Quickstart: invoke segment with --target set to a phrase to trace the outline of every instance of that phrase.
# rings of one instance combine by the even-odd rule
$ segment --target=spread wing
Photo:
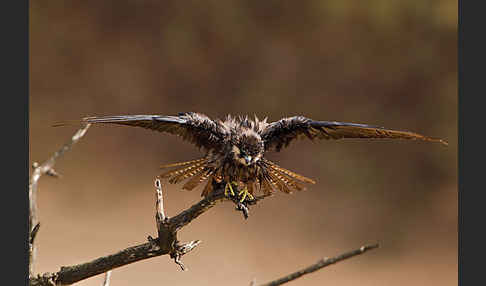
[[[224,135],[218,123],[215,122],[203,114],[190,112],[191,113],[181,113],[176,116],[150,115],[129,115],[113,116],[91,117],[83,118],[83,122],[90,123],[116,124],[140,127],[161,132],[166,132],[172,134],[177,135],[199,147],[203,147],[209,150],[211,149],[218,148],[222,141]]]
[[[349,123],[330,121],[317,121],[301,116],[294,116],[296,117],[285,118],[269,124],[260,135],[264,141],[266,150],[274,149],[279,152],[282,147],[288,146],[291,141],[298,138],[308,138],[312,140],[316,138],[321,139],[361,138],[398,139],[421,140],[426,141],[439,142],[447,146],[448,143],[444,140],[424,136],[413,132],[392,130],[374,126],[362,124]]]

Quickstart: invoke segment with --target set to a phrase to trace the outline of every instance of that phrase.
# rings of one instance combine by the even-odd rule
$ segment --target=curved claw
[[[228,190],[230,191],[231,195],[231,196],[235,196],[235,194],[231,185],[235,182],[231,182],[233,183],[227,183],[225,187],[224,194],[224,195],[228,197],[229,196],[228,194]]]
[[[253,195],[248,192],[248,189],[245,185],[244,189],[241,190],[238,194],[238,196],[241,196],[242,194],[242,199],[241,197],[240,202],[243,202],[246,198],[247,197],[251,199],[251,200],[255,200],[254,199]]]

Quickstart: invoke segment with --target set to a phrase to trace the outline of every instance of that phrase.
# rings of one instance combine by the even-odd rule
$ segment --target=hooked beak
[[[252,157],[250,156],[245,156],[244,158],[247,165],[249,165],[252,161]]]

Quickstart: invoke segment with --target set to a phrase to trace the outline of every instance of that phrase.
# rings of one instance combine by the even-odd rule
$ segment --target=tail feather
[[[254,182],[251,182],[246,185],[248,189],[248,192],[251,194],[255,193],[254,192]]]
[[[188,182],[184,184],[182,188],[186,190],[192,190],[205,180],[211,175],[211,171],[206,169],[204,169],[193,177]]]
[[[273,173],[275,172],[269,172],[269,176],[273,179],[272,180],[271,182],[281,191],[287,193],[291,193],[291,191],[288,187],[283,181],[278,178],[278,176]]]
[[[272,174],[285,186],[284,190],[286,192],[291,192],[291,188],[294,189],[299,190],[299,188],[294,185],[286,176],[276,171],[272,171]],[[285,190],[286,188],[288,191]],[[302,189],[301,187],[300,189]]]
[[[202,197],[206,197],[208,196],[212,193],[213,189],[213,185],[214,175],[211,175],[209,178],[207,183],[201,194]]]
[[[166,168],[172,167],[183,166],[191,164],[199,163],[206,160],[206,158],[199,158],[201,159],[187,161],[183,162],[174,163],[162,165],[160,167],[161,169]]]
[[[260,182],[260,188],[265,194],[274,190],[272,189],[277,189],[281,191],[286,193],[290,193],[294,190],[300,191],[306,188],[296,181],[308,183],[315,183],[315,181],[311,179],[295,173],[283,168],[272,162],[265,159],[264,158],[263,162],[267,168],[263,168],[264,171],[259,178]]]
[[[269,168],[274,170],[280,173],[282,173],[288,176],[289,177],[296,179],[303,182],[314,184],[316,184],[317,183],[313,180],[304,176],[297,174],[289,170],[283,168],[268,160],[264,160],[264,161],[269,167]]]
[[[163,165],[161,168],[178,167],[177,169],[166,172],[160,175],[161,178],[169,178],[169,183],[176,184],[186,179],[190,179],[181,187],[186,190],[192,190],[204,181],[208,181],[203,190],[200,196],[207,197],[213,190],[213,181],[223,180],[221,170],[213,170],[207,166],[207,158],[200,159]],[[285,169],[270,161],[264,159],[261,171],[258,178],[259,190],[266,194],[272,193],[275,189],[285,193],[290,193],[295,190],[300,191],[306,189],[299,182],[311,183],[315,184],[314,180],[295,173],[289,170]],[[248,191],[252,194],[255,190],[254,182],[247,184]]]
[[[281,176],[285,178],[286,182],[287,185],[292,188],[298,191],[306,190],[305,189],[305,187],[301,185],[292,178],[285,175],[286,174],[280,173]]]
[[[273,177],[267,172],[263,181],[263,183],[267,185],[269,190],[272,192],[275,189],[279,190],[278,184],[277,183]]]
[[[191,169],[198,166],[192,165],[191,166],[182,168],[175,170],[169,171],[161,174],[160,177],[163,178],[169,178],[180,175]]]
[[[183,173],[176,176],[170,178],[169,181],[171,183],[176,184],[188,178],[190,178],[194,176],[203,170],[206,166],[202,165],[198,165],[200,166],[195,166],[195,167],[188,170]]]
[[[268,195],[268,194],[272,193],[273,189],[267,178],[266,178],[262,176],[262,177],[258,179],[259,183],[259,188],[261,192],[263,192],[264,195]]]
[[[185,183],[182,188],[186,190],[192,190],[205,180],[211,178],[211,182],[213,175],[213,171],[207,167],[207,158],[200,158],[200,159],[163,165],[162,164],[161,168],[177,167],[181,167],[174,170],[171,170],[161,174],[160,177],[165,179],[169,178],[169,183],[176,184],[186,179],[191,179]],[[206,186],[203,192],[210,193],[212,185]]]
[[[177,176],[184,174],[189,171],[200,166],[205,163],[203,160],[202,162],[198,162],[191,164],[188,166],[174,170],[169,171],[161,174],[160,177],[163,178],[167,178]]]

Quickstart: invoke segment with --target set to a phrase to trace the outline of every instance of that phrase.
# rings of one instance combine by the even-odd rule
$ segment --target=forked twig
[[[165,213],[163,202],[163,197],[162,186],[160,180],[160,178],[156,178],[155,182],[156,192],[156,213],[155,217],[159,240],[159,246],[161,249],[168,250],[170,257],[174,259],[174,262],[180,266],[183,271],[188,270],[181,261],[181,257],[186,254],[193,250],[201,241],[200,240],[192,241],[188,243],[180,244],[177,238],[177,231],[172,228],[168,218]]]
[[[41,164],[34,162],[32,166],[33,168],[33,172],[30,179],[29,186],[29,277],[33,277],[34,273],[34,265],[36,250],[34,241],[40,225],[38,222],[37,199],[36,201],[38,181],[43,174],[55,177],[61,177],[53,168],[57,159],[63,155],[67,151],[71,149],[73,145],[79,141],[84,135],[90,126],[90,124],[86,124],[81,127],[72,137],[70,141],[63,145],[61,149],[56,152],[47,160]]]
[[[42,285],[46,286],[53,282],[62,285],[69,285],[77,282],[135,262],[163,255],[168,255],[184,270],[186,270],[185,266],[181,263],[180,258],[195,248],[201,242],[197,240],[182,244],[177,241],[177,232],[202,214],[210,209],[218,203],[229,200],[224,194],[224,183],[215,183],[213,193],[209,196],[204,198],[197,203],[173,217],[168,218],[164,212],[162,190],[159,182],[156,181],[156,221],[159,238],[148,237],[148,242],[142,244],[127,248],[116,253],[98,258],[88,262],[72,266],[61,267],[60,271],[53,273],[46,273],[30,279],[30,285]],[[253,200],[245,203],[252,206],[267,196],[257,196]]]

